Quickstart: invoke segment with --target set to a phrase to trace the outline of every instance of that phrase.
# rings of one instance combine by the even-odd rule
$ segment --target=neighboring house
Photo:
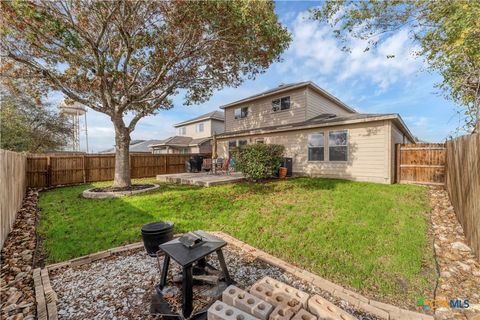
[[[414,143],[414,138],[398,114],[366,114],[357,112],[312,82],[302,82],[281,86],[241,100],[221,106],[225,113],[225,132],[218,137],[218,157],[227,157],[239,146],[252,143],[264,143],[281,144],[285,146],[285,156],[293,158],[293,173],[299,175],[317,176],[385,183],[393,183],[394,177],[395,143]]]
[[[166,139],[154,144],[151,144],[152,152],[156,154],[179,153],[210,153],[212,149],[211,144],[212,137],[214,133],[220,134],[224,132],[224,113],[221,111],[214,111],[200,116],[174,125],[177,135]]]
[[[152,150],[149,146],[149,145],[158,143],[162,141],[163,140],[133,140],[130,142],[129,149],[130,153],[152,153]],[[98,152],[104,154],[115,153],[115,148],[111,148],[106,150]]]

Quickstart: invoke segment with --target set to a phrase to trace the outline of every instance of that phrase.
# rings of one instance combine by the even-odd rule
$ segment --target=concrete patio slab
[[[173,183],[193,185],[209,187],[212,186],[221,185],[240,182],[244,180],[243,174],[239,172],[234,172],[228,175],[222,174],[209,174],[202,172],[198,173],[184,173],[161,175],[157,175],[156,179],[160,182],[164,182]]]

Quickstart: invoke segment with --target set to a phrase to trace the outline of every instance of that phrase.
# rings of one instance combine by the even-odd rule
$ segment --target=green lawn
[[[240,184],[206,188],[163,184],[159,190],[147,194],[121,198],[98,200],[88,200],[80,197],[80,193],[85,189],[109,184],[100,183],[55,189],[42,193],[40,198],[41,216],[39,231],[44,238],[48,262],[56,262],[140,240],[140,227],[146,223],[159,220],[175,221],[175,232],[184,232],[198,229],[221,230],[279,257],[316,273],[330,280],[350,287],[357,291],[399,305],[404,304],[413,305],[419,296],[429,296],[433,290],[434,272],[431,244],[428,234],[428,213],[430,209],[427,192],[423,187],[407,185],[386,185],[329,179],[299,178],[261,184]],[[151,182],[155,180],[141,180]]]

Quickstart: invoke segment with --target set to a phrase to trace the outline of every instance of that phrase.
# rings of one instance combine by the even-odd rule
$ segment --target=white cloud
[[[341,50],[341,45],[335,37],[330,26],[308,19],[308,12],[302,12],[297,15],[291,26],[293,41],[285,56],[285,62],[277,66],[277,70],[284,74],[301,76],[302,80],[307,78],[314,79],[319,76],[326,76],[339,82],[366,80],[378,87],[378,92],[382,92],[398,81],[403,80],[416,73],[422,65],[422,61],[415,58],[414,53],[418,48],[411,43],[407,30],[400,30],[374,48],[369,51],[365,52],[367,45],[366,41],[350,38],[347,45],[352,52],[345,52]],[[386,58],[393,54],[395,58]]]

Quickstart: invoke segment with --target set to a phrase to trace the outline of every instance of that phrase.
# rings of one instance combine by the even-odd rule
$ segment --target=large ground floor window
[[[348,161],[348,134],[347,130],[342,130],[338,131],[329,131],[329,161]]]
[[[315,134],[310,134],[308,137],[308,161],[323,161],[324,159],[324,147],[325,143],[324,138],[324,133],[313,133]]]

